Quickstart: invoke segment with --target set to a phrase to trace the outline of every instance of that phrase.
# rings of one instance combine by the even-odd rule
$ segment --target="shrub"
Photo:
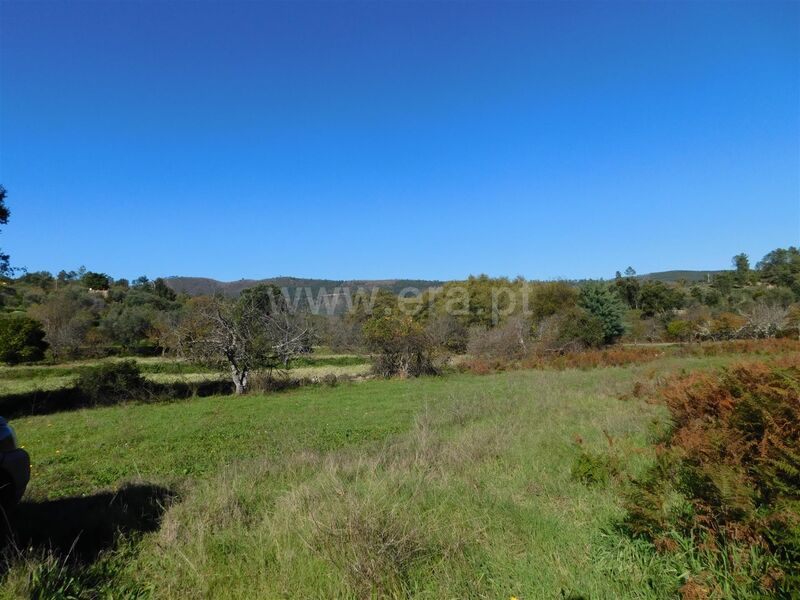
[[[44,340],[45,334],[39,322],[26,316],[17,315],[0,318],[0,361],[10,364],[17,364],[23,362],[33,362],[41,360],[48,345]]]
[[[727,312],[723,312],[716,317],[711,323],[709,329],[710,338],[717,340],[723,340],[732,339],[738,337],[747,324],[747,320],[739,315]]]
[[[121,361],[104,363],[95,367],[89,368],[82,372],[77,381],[77,387],[90,403],[97,404],[113,404],[128,400],[142,399],[148,395],[149,389],[148,383],[142,376],[141,371],[136,362],[132,360]]]
[[[381,317],[373,317],[364,324],[364,335],[369,348],[373,353],[373,364],[376,372],[385,377],[397,375],[414,377],[426,374],[434,374],[439,372],[434,363],[434,345],[424,328],[409,316],[388,315]]]
[[[669,322],[666,327],[666,331],[670,339],[678,341],[688,341],[692,336],[694,327],[690,321],[680,319],[676,319]]]
[[[795,357],[772,365],[761,362],[740,365],[714,373],[698,373],[671,381],[663,390],[663,399],[672,413],[675,429],[648,476],[637,482],[628,495],[628,526],[631,532],[655,540],[673,531],[702,540],[710,549],[744,545],[769,556],[774,565],[769,573],[762,573],[763,580],[771,582],[769,592],[778,597],[799,597],[800,580],[795,567],[800,561],[800,383],[800,361]]]
[[[433,343],[449,352],[456,353],[464,353],[467,349],[469,338],[469,331],[460,321],[451,315],[435,315],[431,317],[426,326],[426,330]]]
[[[505,370],[512,366],[530,369],[564,369],[571,368],[586,369],[644,363],[665,356],[665,350],[661,348],[646,347],[630,348],[609,348],[573,352],[541,354],[530,354],[515,364],[499,359],[490,359],[478,357],[473,357],[460,363],[461,369],[480,375]]]
[[[606,454],[587,451],[582,449],[574,461],[571,470],[571,476],[573,480],[578,481],[587,485],[604,485],[614,476],[619,472],[614,458]]]
[[[577,351],[587,348],[600,347],[603,343],[604,335],[601,321],[580,307],[571,307],[561,312],[547,317],[540,322],[537,328],[536,335],[537,341],[536,345],[538,351],[563,353]]]
[[[532,299],[532,316],[534,323],[539,323],[545,318],[570,308],[576,306],[578,299],[578,292],[576,288],[565,282],[559,281],[541,283],[534,288]]]
[[[528,322],[516,316],[504,324],[491,329],[473,328],[470,332],[467,350],[471,356],[485,359],[514,360],[524,357],[530,350],[529,332],[530,328]]]

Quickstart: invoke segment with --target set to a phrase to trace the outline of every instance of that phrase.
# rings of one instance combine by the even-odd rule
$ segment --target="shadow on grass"
[[[89,563],[95,560],[102,552],[113,548],[119,535],[129,536],[153,531],[158,528],[161,516],[175,496],[168,488],[150,484],[129,484],[114,492],[104,492],[88,496],[37,502],[23,502],[9,512],[3,526],[3,547],[24,550],[43,550],[61,557]]]
[[[110,399],[106,402],[96,402],[91,400],[76,386],[49,390],[35,390],[21,393],[0,395],[0,414],[9,419],[35,415],[40,415],[100,406],[119,404],[119,399]],[[142,398],[128,401],[156,402],[216,395],[228,395],[233,393],[233,384],[226,380],[210,380],[198,382],[183,382],[161,383],[149,382],[147,392]]]

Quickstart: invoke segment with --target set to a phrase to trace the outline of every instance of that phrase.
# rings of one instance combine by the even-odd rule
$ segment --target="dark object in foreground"
[[[19,502],[28,484],[30,476],[30,463],[28,453],[23,449],[18,447],[16,436],[13,430],[4,418],[0,416],[0,504],[3,510],[8,510]]]

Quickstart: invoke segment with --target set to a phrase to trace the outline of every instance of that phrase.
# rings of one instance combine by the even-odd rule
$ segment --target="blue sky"
[[[18,266],[55,271],[83,266],[119,277],[191,275],[228,279],[289,275],[334,278],[460,278],[472,273],[540,278],[607,277],[631,264],[640,272],[678,268],[726,268],[732,255],[745,250],[756,260],[772,248],[800,243],[800,3],[739,2],[447,3],[6,2],[0,2],[0,180],[8,190],[12,219],[0,235],[0,245]]]

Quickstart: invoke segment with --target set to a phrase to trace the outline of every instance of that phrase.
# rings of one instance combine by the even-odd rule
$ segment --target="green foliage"
[[[7,224],[10,216],[10,212],[5,202],[7,196],[7,192],[4,186],[0,185],[0,225],[3,225]],[[4,253],[0,249],[0,277],[10,275],[12,271],[10,264],[10,259],[9,255]]]
[[[674,319],[667,324],[666,329],[667,334],[672,340],[681,341],[688,341],[691,337],[693,333],[694,327],[690,321],[682,319]]]
[[[23,362],[34,362],[42,359],[48,346],[44,339],[46,335],[38,321],[22,315],[0,316],[0,361],[9,364],[15,364]]]
[[[434,346],[424,327],[409,316],[401,315],[386,315],[372,317],[364,325],[364,336],[369,348],[374,354],[373,361],[376,372],[386,377],[397,375],[408,376],[416,376],[438,372],[433,362]]]
[[[81,280],[84,285],[95,290],[108,290],[111,283],[111,278],[107,275],[103,273],[87,272],[82,276]]]
[[[617,461],[611,456],[603,453],[593,452],[582,449],[573,462],[570,473],[573,480],[578,481],[586,485],[606,485],[612,477],[616,476],[618,472]]]
[[[117,304],[109,309],[101,319],[99,326],[108,339],[120,344],[125,350],[131,351],[145,339],[153,324],[153,311],[144,306]]]
[[[588,348],[597,348],[606,343],[606,333],[605,324],[601,317],[595,315],[580,307],[571,307],[558,315],[558,327],[557,340],[560,347],[569,347],[576,342],[580,346]]]
[[[734,267],[736,280],[741,285],[746,284],[750,276],[750,264],[748,255],[744,253],[741,253],[733,257],[732,262]]]
[[[577,305],[579,294],[578,290],[573,286],[565,282],[556,281],[541,284],[535,287],[532,297],[532,318],[535,323],[541,322],[544,318],[566,311]]]
[[[656,315],[670,312],[682,308],[685,304],[686,299],[681,290],[675,287],[669,286],[660,281],[647,281],[642,284],[639,293],[639,307],[642,311],[644,315],[650,317]]]
[[[141,399],[147,396],[149,392],[148,383],[143,377],[140,369],[135,361],[131,360],[104,363],[82,371],[77,380],[76,385],[89,402],[96,404],[114,404],[128,400]]]
[[[163,278],[157,278],[153,283],[153,289],[155,294],[161,298],[171,302],[175,301],[178,295],[170,288],[166,284]]]
[[[637,309],[639,302],[640,283],[636,275],[636,271],[630,266],[625,269],[624,275],[617,270],[614,283],[614,288],[622,301],[631,309]]]
[[[779,248],[767,254],[757,265],[762,280],[770,284],[792,288],[797,292],[800,284],[800,249],[796,247],[790,247],[786,249]]]
[[[606,344],[614,343],[622,336],[625,330],[624,326],[625,308],[617,295],[607,285],[600,283],[591,283],[582,287],[580,292],[579,305],[601,322],[603,336],[602,341]]]

